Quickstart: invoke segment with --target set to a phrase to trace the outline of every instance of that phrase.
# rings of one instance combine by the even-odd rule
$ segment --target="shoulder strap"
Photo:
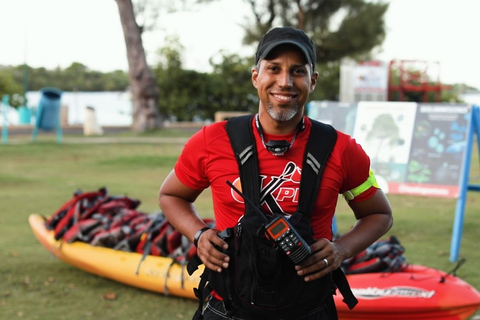
[[[226,129],[228,135],[239,166],[240,177],[242,185],[242,191],[254,204],[259,205],[260,203],[260,183],[258,169],[258,160],[254,135],[252,125],[253,115],[248,115],[244,116],[234,117],[227,120]],[[245,204],[247,211],[254,208],[249,208],[249,204],[247,201]]]
[[[304,156],[302,170],[300,187],[299,206],[298,211],[310,218],[314,207],[320,183],[321,176],[325,165],[337,140],[337,132],[332,126],[310,119],[312,126]]]

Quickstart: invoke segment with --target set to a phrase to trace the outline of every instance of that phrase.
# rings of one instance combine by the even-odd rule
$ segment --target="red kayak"
[[[388,320],[400,319],[417,320],[433,319],[438,320],[454,320],[467,319],[473,315],[480,306],[480,293],[466,282],[455,276],[439,270],[419,265],[410,265],[401,272],[369,273],[347,275],[348,280],[354,294],[359,302],[352,311],[343,303],[341,294],[337,293],[335,300],[340,320],[371,320],[375,319]]]

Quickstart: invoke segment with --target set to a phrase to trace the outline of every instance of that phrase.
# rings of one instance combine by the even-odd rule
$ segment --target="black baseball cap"
[[[255,64],[256,66],[261,59],[265,59],[272,50],[276,47],[283,44],[291,44],[297,46],[303,53],[306,59],[312,66],[315,70],[316,55],[315,46],[311,38],[306,35],[304,31],[291,27],[278,27],[270,30],[262,37],[258,45],[255,57]]]

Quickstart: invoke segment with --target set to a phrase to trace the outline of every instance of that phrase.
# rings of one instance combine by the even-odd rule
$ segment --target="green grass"
[[[124,194],[142,200],[139,210],[149,213],[158,210],[157,201],[158,190],[163,180],[172,168],[182,148],[183,144],[159,143],[101,144],[56,144],[54,137],[43,137],[36,143],[20,143],[0,145],[0,202],[2,206],[0,213],[0,319],[190,319],[198,305],[195,301],[176,297],[168,297],[134,288],[87,273],[53,258],[38,242],[31,231],[27,221],[29,213],[50,214],[71,197],[76,188],[91,192],[105,185],[112,195]],[[388,195],[394,209],[395,225],[389,234],[396,235],[406,249],[406,255],[410,263],[421,264],[449,271],[456,265],[448,260],[456,200],[445,199]],[[480,193],[470,192],[468,196],[461,252],[468,262],[456,273],[478,289],[480,285],[480,271],[477,265],[480,260],[478,246],[480,223]],[[339,200],[338,221],[340,231],[345,232],[354,222],[353,216],[343,200]],[[211,217],[213,213],[210,201],[210,194],[208,190],[198,199],[197,208],[204,217]],[[472,178],[479,180],[478,153],[476,150],[472,164]],[[114,293],[116,297],[113,301],[106,299],[106,295]],[[170,133],[166,129],[161,135],[168,138]],[[173,132],[172,136],[181,137],[181,133]]]

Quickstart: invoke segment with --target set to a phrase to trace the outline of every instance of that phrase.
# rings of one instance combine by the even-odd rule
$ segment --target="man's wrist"
[[[197,247],[198,243],[198,241],[201,235],[206,231],[210,229],[209,227],[205,227],[197,231],[194,237],[193,242],[194,246]]]

